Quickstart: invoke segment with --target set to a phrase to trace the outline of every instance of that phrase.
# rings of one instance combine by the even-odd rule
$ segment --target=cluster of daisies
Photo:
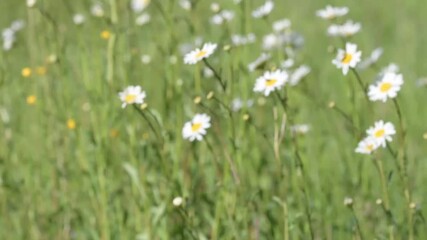
[[[391,64],[380,72],[377,77],[375,82],[369,86],[367,94],[370,101],[380,101],[385,102],[389,99],[395,98],[403,85],[403,77],[396,65]],[[335,58],[331,61],[337,68],[341,69],[343,74],[347,75],[350,69],[354,69],[363,70],[375,64],[384,51],[380,48],[375,49],[368,58],[362,61],[361,58],[362,52],[358,50],[356,44],[347,42],[344,49],[339,49]],[[380,120],[367,130],[367,136],[358,145],[355,151],[364,154],[370,154],[379,147],[385,147],[387,142],[392,141],[392,137],[396,132],[393,124],[389,122],[385,122]],[[355,23],[350,20],[341,25],[333,24],[328,28],[328,35],[333,36],[340,37],[344,39],[353,35],[360,31],[361,27],[360,23]],[[324,19],[336,21],[337,18],[344,16],[350,11],[347,7],[338,7],[328,6],[325,9],[316,11],[316,15]]]
[[[4,51],[8,51],[12,48],[16,41],[16,35],[25,25],[24,21],[22,20],[15,20],[17,21],[13,21],[10,26],[6,28],[2,31],[3,49]]]
[[[185,123],[182,131],[182,135],[184,139],[188,139],[190,142],[195,140],[200,141],[204,138],[202,137],[207,133],[207,129],[211,127],[210,118],[207,114],[196,114],[191,121]],[[146,95],[145,90],[144,92],[140,86],[127,86],[123,91],[118,94],[120,99],[122,103],[122,108],[124,108],[128,105],[143,105]]]
[[[146,24],[151,21],[151,17],[148,13],[144,12],[144,11],[150,3],[150,0],[130,0],[129,6],[132,11],[135,15],[135,24],[138,26],[142,26]],[[105,12],[103,4],[100,2],[96,2],[91,6],[90,11],[91,15],[98,18],[102,18],[105,17]],[[77,13],[75,14],[74,14],[72,19],[74,24],[77,25],[82,25],[86,20],[86,16],[82,13]]]
[[[264,37],[263,44],[266,51],[273,50],[286,45],[284,54],[289,57],[279,65],[283,69],[278,69],[264,72],[261,76],[256,79],[253,91],[268,96],[274,91],[282,89],[287,83],[293,86],[297,84],[300,80],[310,73],[311,69],[307,65],[294,66],[295,48],[301,45],[301,39],[290,30],[291,22],[287,19],[282,19],[272,23],[273,33]],[[199,38],[193,43],[181,45],[181,51],[184,55],[183,62],[191,66],[209,58],[215,52],[218,47],[216,43],[207,42],[202,44],[203,39]],[[184,124],[182,131],[183,138],[192,141],[201,141],[211,126],[211,118],[205,113],[195,114],[192,119]],[[146,95],[140,86],[130,86],[119,93],[119,97],[122,102],[122,108],[134,104],[143,105]],[[215,14],[210,20],[216,24],[221,24],[233,20],[233,13],[227,10],[223,10],[218,4],[213,3],[210,8]],[[266,1],[264,5],[254,10],[252,14],[253,18],[263,18],[270,14],[274,7],[273,1]],[[255,42],[256,38],[254,34],[246,35],[232,35],[232,45],[236,47]],[[262,68],[270,58],[271,54],[263,52],[260,57],[253,62],[248,64],[248,71],[251,72]],[[230,109],[236,112],[245,107],[249,107],[253,105],[253,100],[243,100],[239,98],[235,98],[231,103]],[[292,132],[305,134],[309,129],[309,125],[293,125]],[[206,68],[203,72],[206,77],[214,75],[211,70],[205,72]],[[241,1],[235,1],[237,5]]]

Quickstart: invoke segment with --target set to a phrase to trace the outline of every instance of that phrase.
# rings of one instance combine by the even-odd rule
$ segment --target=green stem
[[[399,152],[397,156],[399,160],[401,172],[402,172],[402,177],[404,188],[404,192],[405,198],[407,202],[407,212],[408,222],[409,240],[414,240],[413,223],[413,217],[412,210],[410,206],[411,202],[412,202],[410,189],[409,188],[407,169],[407,158],[405,146],[406,140],[406,130],[404,124],[403,117],[400,106],[396,98],[393,98],[393,101],[399,121],[400,131],[401,132],[400,137],[400,141]]]
[[[213,72],[215,77],[218,81],[221,86],[223,91],[225,92],[226,90],[226,84],[222,79],[220,75],[210,64],[206,59],[203,59],[203,61],[209,69]]]

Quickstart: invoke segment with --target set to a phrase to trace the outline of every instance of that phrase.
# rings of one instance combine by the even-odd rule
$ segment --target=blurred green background
[[[360,129],[366,129],[381,118],[399,125],[392,103],[370,103],[374,111],[370,112],[361,92],[356,96],[359,103],[354,110],[349,100],[349,82],[356,82],[352,75],[344,77],[331,63],[335,55],[331,49],[342,46],[342,41],[326,36],[328,23],[315,15],[315,11],[328,5],[349,6],[350,12],[344,19],[351,19],[362,24],[362,31],[350,40],[358,45],[365,58],[375,47],[383,47],[384,53],[377,64],[380,69],[393,62],[399,65],[406,81],[398,97],[408,132],[407,139],[409,185],[417,208],[414,212],[415,239],[427,239],[426,224],[422,215],[426,195],[427,141],[423,139],[426,128],[426,89],[417,85],[417,80],[427,75],[427,34],[425,25],[427,6],[418,0],[336,1],[275,1],[275,8],[267,20],[252,19],[249,13],[264,1],[246,0],[237,5],[228,0],[217,1],[223,8],[235,11],[235,17],[228,26],[215,26],[210,23],[212,1],[198,0],[195,9],[188,11],[181,8],[176,0],[152,1],[144,11],[150,14],[152,20],[144,26],[137,26],[128,1],[101,1],[106,16],[99,18],[90,15],[90,8],[95,2],[87,0],[38,0],[35,8],[27,8],[24,1],[2,0],[0,4],[0,29],[7,28],[15,19],[24,19],[25,27],[17,33],[14,47],[9,51],[0,51],[0,216],[0,239],[284,239],[287,233],[291,239],[311,239],[307,217],[309,211],[315,239],[358,239],[355,231],[357,218],[366,239],[388,239],[388,220],[375,201],[382,196],[378,174],[371,159],[353,153],[359,139],[347,130],[345,122],[334,110],[327,107],[330,100],[357,119]],[[285,141],[281,149],[281,162],[278,166],[267,139],[273,140],[273,101],[251,92],[255,80],[262,72],[248,72],[245,67],[261,54],[262,37],[271,32],[271,22],[288,17],[292,22],[292,30],[304,35],[305,44],[298,54],[296,63],[309,65],[313,70],[297,87],[289,89],[289,104],[295,107],[292,118],[297,122],[310,124],[312,130],[300,140],[306,175],[302,184],[295,166],[292,143]],[[214,80],[203,80],[203,93],[193,92],[193,79],[200,67],[183,64],[179,46],[200,37],[221,45],[211,60],[231,86],[226,95],[216,89]],[[141,116],[130,108],[122,109],[116,93],[128,85],[141,85],[146,92],[149,109],[160,120],[165,142],[165,148],[158,154],[156,139]],[[407,208],[396,166],[387,151],[381,150],[378,157],[383,159],[388,182],[396,239],[408,239]],[[213,118],[214,127],[207,132],[211,147],[205,142],[194,144],[181,140],[181,127],[194,113],[206,111],[204,107],[193,103],[193,98],[203,96],[202,102],[216,114]],[[228,104],[235,97],[249,98],[268,102],[235,114],[230,122],[225,111],[204,97],[210,91],[215,91],[215,96]],[[257,36],[257,43],[225,51],[222,47],[231,44],[230,33],[246,34],[251,32]],[[379,69],[369,69],[360,73],[365,83],[372,83]],[[236,127],[237,150],[233,149],[227,141],[231,124]],[[116,25],[111,23],[111,2],[116,2],[118,17]],[[85,14],[86,21],[77,27],[72,20],[75,13]],[[278,66],[283,57],[278,50],[267,67]],[[236,182],[230,169],[229,154],[234,162],[240,181]],[[354,199],[354,213],[342,203],[346,196]],[[173,207],[172,200],[179,195],[185,199],[182,207]],[[248,113],[261,132],[241,119]],[[114,41],[100,38],[102,30],[113,34]],[[22,77],[23,68],[32,68],[31,77]],[[147,65],[141,62],[141,55],[149,55],[151,60]],[[32,95],[37,96],[35,104],[28,104],[25,99]],[[76,125],[72,130],[66,124],[73,120]],[[47,71],[37,73],[40,66]],[[396,140],[391,146],[398,148]]]

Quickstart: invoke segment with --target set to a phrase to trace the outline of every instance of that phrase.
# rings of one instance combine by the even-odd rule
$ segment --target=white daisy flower
[[[361,58],[361,51],[357,51],[357,45],[355,44],[350,43],[346,43],[346,48],[345,50],[339,49],[336,57],[332,62],[333,64],[337,66],[337,68],[341,68],[344,75],[348,75],[347,74],[350,68],[355,68],[358,62],[360,62]]]
[[[81,14],[75,14],[73,17],[73,21],[75,25],[79,25],[83,24],[85,20],[85,16]]]
[[[181,206],[183,202],[183,198],[181,197],[175,197],[172,202],[175,207],[177,207]]]
[[[140,15],[136,18],[135,22],[137,24],[135,25],[142,26],[146,24],[151,21],[151,17],[148,13],[144,13]]]
[[[336,37],[349,37],[354,35],[360,31],[361,29],[361,24],[359,23],[355,23],[352,21],[348,21],[341,25],[333,25],[329,26],[327,31],[329,36]]]
[[[179,3],[179,4],[183,9],[188,11],[191,10],[192,6],[191,2],[188,0],[180,0]]]
[[[12,49],[13,45],[15,41],[16,40],[4,39],[3,42],[3,50],[8,51],[11,49]]]
[[[191,121],[185,123],[182,131],[182,135],[184,139],[188,139],[190,141],[195,141],[193,140],[201,141],[206,133],[206,130],[211,126],[210,122],[211,118],[206,114],[196,114]]]
[[[119,93],[119,97],[122,102],[122,108],[125,108],[127,105],[132,104],[143,104],[145,99],[146,95],[145,91],[142,91],[140,86],[128,86],[128,87],[123,90],[123,91]]]
[[[231,104],[231,108],[233,112],[237,112],[241,110],[244,106],[245,107],[249,108],[253,106],[254,102],[254,100],[250,99],[245,102],[245,101],[240,98],[236,98],[232,100]]]
[[[11,29],[16,32],[20,31],[21,30],[25,27],[25,23],[24,20],[16,20],[14,21],[13,21],[10,27],[10,29]]]
[[[212,3],[211,3],[210,7],[211,11],[215,13],[220,11],[221,9],[220,5],[216,2]]]
[[[427,77],[422,77],[416,80],[416,86],[419,87],[423,87],[427,86]]]
[[[301,66],[294,70],[290,76],[289,83],[292,86],[294,86],[298,84],[301,80],[302,79],[306,76],[311,72],[311,68],[309,66],[305,65],[301,65]]]
[[[249,35],[239,35],[235,34],[231,36],[231,40],[233,44],[233,45],[238,46],[244,45],[248,44],[253,43],[256,41],[256,37],[255,34],[251,33],[247,34]]]
[[[369,128],[367,131],[368,137],[370,137],[374,139],[374,140],[378,145],[379,146],[386,147],[386,141],[390,142],[392,141],[392,137],[396,132],[394,126],[391,122],[384,123],[384,122],[385,121],[382,120],[375,122],[374,126]]]
[[[280,32],[285,30],[291,27],[291,21],[288,19],[284,19],[276,21],[273,24],[273,30],[276,32]]]
[[[378,142],[373,138],[371,137],[366,137],[366,138],[359,142],[357,147],[355,150],[356,153],[365,154],[370,154],[378,148],[379,146]]]
[[[151,61],[151,56],[146,54],[145,54],[141,56],[141,62],[144,64],[149,64]]]
[[[142,12],[149,4],[150,2],[150,0],[132,0],[130,5],[133,12],[138,13]]]
[[[100,4],[102,3],[94,3],[96,4],[92,5],[91,10],[91,14],[96,17],[103,17],[104,15],[104,10],[102,5]]]
[[[2,31],[2,36],[3,40],[15,40],[15,31],[11,30],[13,29],[7,28]]]
[[[220,25],[224,23],[230,22],[234,17],[234,12],[229,10],[224,10],[219,13],[213,16],[211,20],[212,23],[216,25]]]
[[[252,16],[255,18],[261,18],[266,16],[270,14],[274,8],[274,2],[272,1],[266,1],[263,5],[256,9],[252,12]]]
[[[309,132],[310,128],[311,127],[307,124],[295,124],[297,125],[292,125],[290,128],[291,132],[294,134],[299,134],[303,135]]]
[[[10,28],[7,28],[2,31],[3,44],[3,48],[5,51],[9,51],[13,46],[16,40],[15,31]]]
[[[330,20],[338,17],[346,15],[349,11],[348,7],[334,7],[329,5],[324,9],[323,9],[316,11],[316,15],[321,18]]]
[[[203,70],[203,77],[208,78],[210,78],[214,76],[214,72],[209,68],[208,67],[204,67]]]
[[[184,59],[184,63],[187,64],[195,64],[201,60],[208,57],[212,54],[213,54],[216,48],[217,48],[217,44],[211,43],[205,43],[201,49],[198,48],[185,55]]]
[[[393,73],[398,73],[400,69],[398,65],[394,63],[392,63],[382,69],[380,73],[380,75],[383,75],[390,72]]]
[[[35,5],[37,1],[38,0],[28,0],[26,1],[27,7],[29,7],[30,8],[35,6]]]
[[[263,43],[262,45],[264,50],[270,50],[274,48],[279,47],[282,43],[282,42],[278,35],[271,33],[272,34],[268,34],[263,37]]]
[[[267,96],[274,90],[282,88],[288,80],[288,75],[285,71],[279,70],[278,70],[271,72],[269,71],[265,72],[263,76],[259,77],[256,81],[255,87],[253,88],[254,92],[263,92],[265,96]]]
[[[381,48],[377,48],[373,50],[370,56],[366,59],[362,61],[357,65],[357,69],[363,70],[366,69],[376,63],[382,55],[383,53],[383,49]]]
[[[267,62],[271,57],[271,55],[266,53],[262,53],[260,57],[259,57],[254,61],[248,64],[248,70],[251,72],[255,71],[258,68]]]
[[[289,58],[285,60],[280,64],[282,68],[288,69],[292,67],[292,65],[293,67],[295,62],[294,59],[290,58]]]
[[[369,90],[368,95],[370,100],[373,101],[381,101],[385,102],[389,98],[395,98],[400,90],[403,83],[403,78],[402,74],[399,74],[391,72],[388,72],[383,75],[382,75],[380,80],[375,84],[369,86]]]

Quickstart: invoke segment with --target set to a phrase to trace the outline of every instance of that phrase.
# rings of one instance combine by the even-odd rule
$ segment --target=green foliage
[[[13,20],[24,19],[26,26],[17,34],[14,48],[0,53],[0,239],[323,239],[392,239],[398,239],[427,239],[427,232],[422,207],[426,197],[426,142],[422,134],[426,132],[425,87],[418,87],[415,80],[426,75],[427,34],[425,26],[425,4],[417,0],[393,1],[277,1],[272,14],[265,19],[253,19],[250,12],[265,1],[244,0],[238,6],[229,0],[218,0],[223,8],[235,11],[235,16],[229,25],[218,26],[211,24],[210,1],[195,0],[196,6],[192,11],[182,10],[178,0],[153,0],[144,12],[151,14],[151,22],[138,27],[128,1],[104,0],[105,17],[95,17],[89,14],[93,1],[39,0],[34,8],[27,8],[23,1],[1,0],[0,28],[7,28]],[[374,68],[359,73],[365,84],[373,83],[380,68],[394,62],[400,66],[405,82],[398,98],[407,132],[405,143],[400,138],[399,120],[392,102],[366,102],[353,74],[345,76],[330,63],[336,54],[330,49],[342,47],[342,41],[326,36],[327,22],[315,16],[315,11],[328,4],[346,4],[351,10],[346,18],[362,23],[362,31],[351,39],[362,50],[364,59],[375,47],[384,47],[384,54]],[[287,57],[282,49],[271,51],[272,57],[263,68],[250,73],[246,66],[262,53],[262,37],[271,32],[272,21],[290,18],[293,30],[305,36],[304,46],[297,50],[296,65],[307,64],[312,72],[295,87],[287,86],[279,93],[287,98],[288,112],[284,111],[274,93],[267,97],[253,92],[254,81],[266,70],[277,68]],[[379,119],[393,122],[398,132],[390,146],[395,151],[407,153],[407,183],[401,178],[402,164],[385,149],[379,149],[374,159],[354,152],[362,132]],[[227,91],[223,91],[215,78],[203,77],[204,62],[185,66],[180,48],[182,44],[194,42],[197,37],[219,44],[217,51],[207,60],[227,84]],[[197,113],[208,113],[213,121],[203,142],[190,142],[182,139],[182,126]],[[123,110],[117,93],[129,85],[140,85],[147,94],[147,107],[139,112],[130,105]],[[230,36],[234,34],[254,33],[258,39],[254,44],[232,47]],[[229,107],[235,97],[254,100],[254,105],[232,113]],[[296,137],[290,131],[291,124],[308,124],[312,127],[307,134]],[[385,179],[389,200],[389,210],[375,202],[385,196],[380,180]],[[75,13],[83,13],[87,20],[77,27],[72,20]],[[354,131],[337,109],[349,115],[358,131]],[[30,77],[24,77],[20,72],[27,67],[33,69]],[[182,205],[174,207],[173,200],[176,196],[184,199]],[[110,31],[110,39],[101,39],[101,31]],[[353,205],[343,205],[345,197],[353,198]],[[34,105],[25,101],[31,95],[37,96]],[[383,163],[383,178],[379,174],[378,158]],[[151,56],[149,63],[142,63],[141,55]],[[352,87],[357,90],[354,105],[351,100]],[[66,124],[70,119],[76,122],[74,130]],[[409,189],[411,195],[409,203],[404,191]],[[194,89],[199,77],[202,89]],[[337,108],[327,107],[332,100]],[[200,104],[193,100],[201,96]]]

